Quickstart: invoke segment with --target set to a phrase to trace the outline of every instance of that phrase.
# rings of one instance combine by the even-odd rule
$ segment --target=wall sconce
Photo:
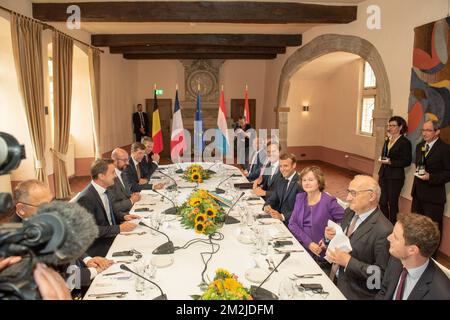
[[[309,112],[309,107],[310,109],[309,105],[303,105],[303,111],[305,112]]]

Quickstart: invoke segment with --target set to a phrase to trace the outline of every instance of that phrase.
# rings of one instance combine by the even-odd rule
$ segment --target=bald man
[[[355,300],[368,299],[373,299],[381,287],[376,285],[374,277],[378,277],[380,285],[389,259],[389,244],[387,238],[392,231],[393,227],[390,221],[386,218],[378,207],[381,191],[377,181],[370,176],[358,175],[350,182],[346,200],[350,207],[346,209],[341,225],[343,231],[349,237],[352,248],[350,253],[339,250],[329,251],[327,255],[333,263],[332,270],[330,276],[333,280],[337,280],[337,285],[346,298]],[[334,228],[326,227],[325,232],[325,240],[329,242],[335,235]]]
[[[141,197],[139,193],[131,193],[131,187],[127,180],[126,174],[122,174],[124,169],[129,165],[129,156],[126,150],[119,148],[117,148],[112,151],[111,157],[114,162],[116,177],[114,180],[114,184],[107,189],[111,197],[113,209],[118,215],[122,217],[127,214],[132,207],[135,202],[139,201]]]

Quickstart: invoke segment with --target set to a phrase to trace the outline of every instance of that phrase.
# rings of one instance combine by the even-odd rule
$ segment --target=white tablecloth
[[[207,281],[213,279],[217,268],[223,268],[237,275],[239,280],[247,287],[259,284],[250,282],[245,276],[247,270],[257,267],[268,270],[266,259],[273,258],[276,265],[285,254],[277,254],[270,245],[268,255],[254,254],[254,244],[243,244],[237,240],[240,233],[250,231],[246,225],[236,224],[230,224],[223,227],[220,231],[225,237],[222,241],[212,241],[220,245],[219,251],[211,257],[205,276]],[[174,261],[170,266],[157,269],[155,276],[152,280],[158,283],[169,299],[191,299],[190,295],[202,294],[198,285],[202,282],[201,273],[204,267],[200,253],[211,251],[211,246],[203,243],[196,243],[186,249],[177,250],[172,256]],[[281,249],[292,249],[304,251],[291,253],[290,257],[279,267],[279,272],[275,272],[262,287],[278,294],[280,281],[295,274],[322,274],[313,278],[295,280],[299,283],[320,283],[327,294],[298,293],[293,299],[345,299],[342,294],[293,236],[291,239],[295,244]],[[115,292],[129,292],[126,296],[120,299],[151,299],[160,294],[154,286],[143,294],[135,292],[135,277],[126,272],[110,276],[103,275],[121,271],[119,267],[120,263],[116,263],[107,270],[97,276],[94,280],[86,294],[84,299],[96,299],[92,294]],[[131,260],[130,257],[111,257],[113,252],[135,249],[143,254],[143,258],[139,262],[149,262],[154,256],[151,251],[168,240],[161,234],[152,235],[150,230],[140,225],[132,233],[146,231],[145,235],[118,235],[110,248],[107,257],[116,261]],[[166,216],[165,219],[173,219],[162,224],[160,230],[168,234],[174,246],[182,246],[188,241],[194,238],[209,238],[198,234],[191,229],[185,229],[174,216]],[[198,186],[201,188],[213,190],[221,180],[234,173],[241,173],[235,167],[222,164],[217,164],[211,169],[219,171],[208,180]],[[147,206],[156,212],[160,212],[172,206],[169,202],[161,202],[161,197],[150,191],[142,192],[142,200],[134,206],[132,211],[137,207]],[[271,236],[291,235],[282,222],[263,226]],[[245,204],[248,209],[254,212],[261,212],[263,200],[257,201],[239,201]],[[188,188],[180,188],[178,195],[178,204],[182,203],[193,190]],[[230,178],[232,183],[248,181],[243,176]],[[239,217],[237,210],[232,210],[230,215]],[[171,173],[178,183],[182,181],[180,177]],[[201,163],[205,169],[213,163]],[[150,224],[150,219],[142,219],[145,223]],[[133,262],[126,265],[133,270]],[[169,166],[159,166],[164,169]],[[189,165],[185,163],[182,167]],[[245,191],[250,194],[250,190]]]

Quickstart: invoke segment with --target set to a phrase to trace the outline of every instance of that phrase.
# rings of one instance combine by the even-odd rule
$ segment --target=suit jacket
[[[148,154],[149,160],[148,162],[145,156],[144,157],[141,162],[141,166],[145,171],[145,176],[148,180],[156,170],[158,167],[158,165],[154,162],[153,161],[150,154],[149,156]]]
[[[81,193],[77,203],[86,209],[90,213],[92,214],[97,224],[99,231],[99,235],[98,237],[87,251],[90,256],[105,256],[116,235],[120,233],[119,225],[110,225],[107,216],[107,214],[100,197],[94,186],[90,183]],[[115,217],[117,222],[121,217]]]
[[[296,171],[289,186],[288,190],[286,190],[288,180],[283,177],[279,179],[276,183],[274,190],[271,192],[269,197],[266,197],[266,201],[265,205],[270,205],[274,209],[283,214],[285,218],[284,223],[288,225],[295,203],[297,194],[304,191],[303,190],[298,183],[299,179],[299,175]]]
[[[139,192],[143,190],[152,190],[152,184],[150,184],[140,185],[135,165],[134,164],[132,157],[129,158],[129,163],[130,163],[127,167],[122,173],[122,177],[125,176],[127,181],[130,185],[131,192]],[[144,179],[147,175],[147,172],[145,168],[146,167],[141,164],[141,174]]]
[[[247,179],[251,182],[255,180],[260,176],[261,172],[261,170],[263,167],[267,157],[266,151],[267,150],[263,149],[258,152],[255,163],[249,163],[246,167],[247,172],[248,170],[248,174]],[[252,161],[252,155],[249,159],[249,161]]]
[[[421,276],[408,297],[407,300],[450,300],[450,280],[440,268],[430,259],[429,264]],[[382,282],[381,289],[375,298],[382,300],[392,300],[402,271],[403,266],[400,260],[394,257],[391,257]]]
[[[424,181],[416,177],[414,179],[411,195],[421,201],[439,204],[446,204],[446,195],[445,184],[450,181],[450,146],[445,143],[439,138],[433,145],[425,159],[426,172],[430,173],[430,178],[428,181]],[[422,142],[416,145],[416,157],[415,162],[417,167],[421,154],[421,149],[425,142]]]
[[[297,194],[295,203],[288,227],[291,232],[313,257],[313,253],[309,251],[309,246],[312,242],[319,243],[324,237],[325,228],[329,220],[340,223],[344,215],[344,208],[337,203],[336,197],[332,196],[325,192],[322,192],[320,200],[318,203],[311,207],[308,204],[308,197],[307,193],[302,192]],[[322,252],[321,256],[325,256],[325,252]]]
[[[279,180],[284,179],[278,167],[277,171],[273,174],[272,179],[270,175],[263,175],[262,181],[260,185],[261,188],[266,191],[266,195],[265,198],[271,197],[270,196],[270,194],[275,190],[275,186],[276,186]]]
[[[337,282],[338,287],[347,299],[357,300],[368,299],[373,299],[379,290],[375,289],[369,289],[367,285],[367,280],[372,274],[368,268],[375,265],[380,268],[382,278],[390,257],[389,250],[389,244],[387,238],[392,231],[393,227],[390,221],[385,217],[381,211],[377,207],[358,227],[350,237],[350,242],[352,247],[351,258],[346,268],[340,267]],[[348,208],[345,212],[341,225],[344,231],[349,225],[355,213]]]
[[[136,133],[140,131],[141,125],[141,121],[138,112],[134,112],[132,117],[133,119],[133,127],[134,133]],[[145,133],[148,134],[150,130],[149,127],[149,120],[148,115],[146,112],[142,112],[143,117],[144,121],[144,125]]]
[[[131,195],[130,188],[127,182],[124,179],[125,187],[117,176],[114,181],[115,181],[114,185],[110,186],[108,190],[109,195],[112,202],[113,209],[117,216],[119,216],[122,220],[124,215],[128,214],[129,210],[131,209],[133,205],[130,199]],[[122,179],[125,177],[122,173]]]
[[[380,179],[399,179],[404,180],[405,178],[404,168],[410,166],[412,159],[412,148],[411,143],[406,137],[402,135],[398,139],[388,152],[388,156],[391,162],[391,165],[386,164],[382,164],[379,170],[378,174]]]

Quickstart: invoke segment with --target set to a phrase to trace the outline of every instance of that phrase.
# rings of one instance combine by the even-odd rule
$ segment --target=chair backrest
[[[69,200],[69,203],[73,203],[77,202],[80,197],[81,192],[78,192],[73,198]]]
[[[446,274],[449,279],[450,279],[450,269],[447,268],[438,262],[434,259],[432,259],[439,268]]]
[[[337,203],[342,207],[345,209],[349,206],[348,202],[346,202],[338,198],[335,199],[337,199]]]

